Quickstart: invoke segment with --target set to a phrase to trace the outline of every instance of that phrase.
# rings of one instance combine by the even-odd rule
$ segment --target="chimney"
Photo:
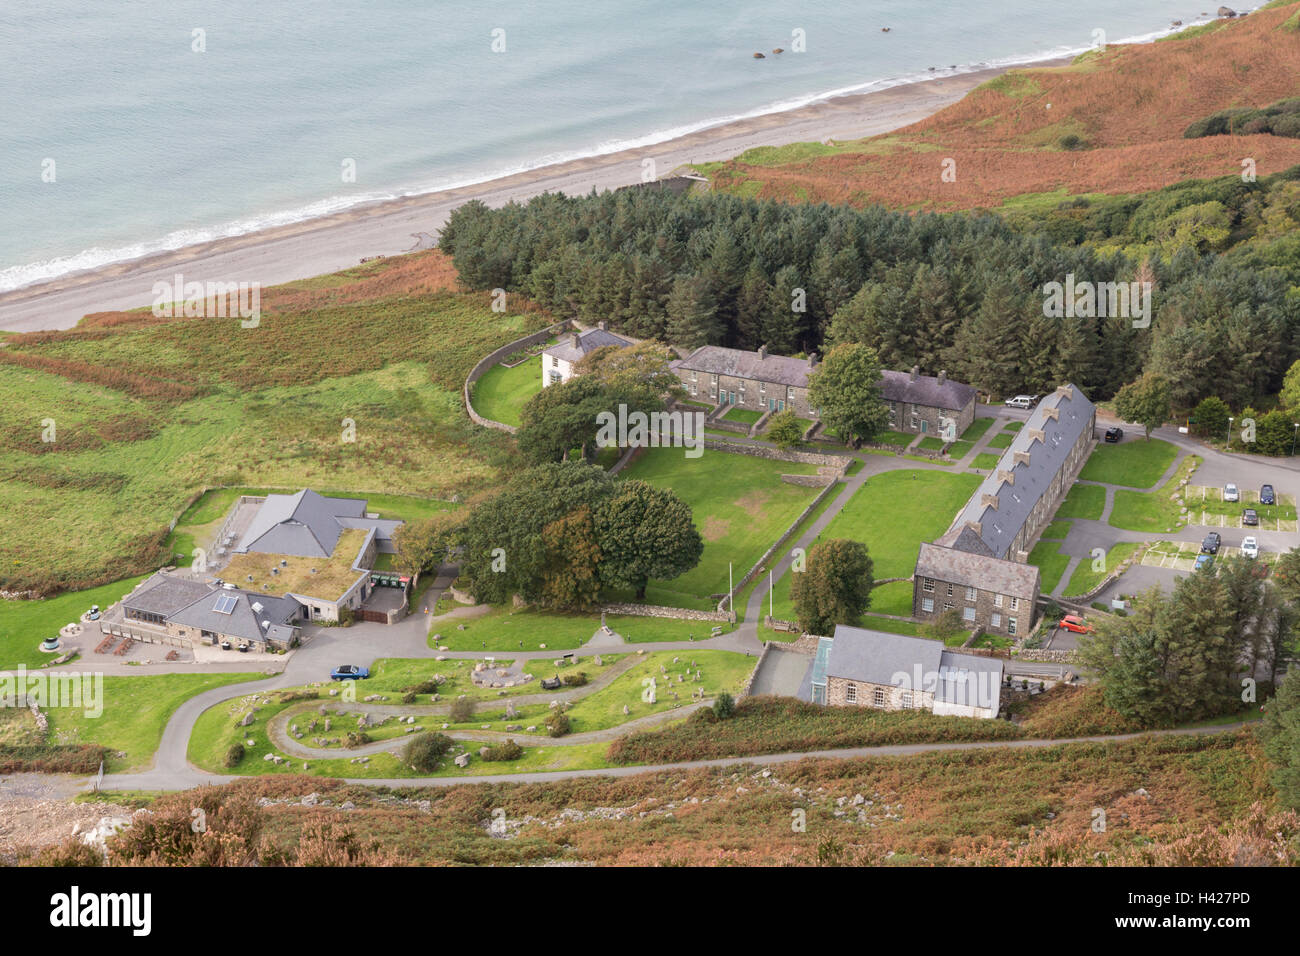
[[[981,495],[981,507],[990,507],[998,511],[999,501],[997,495],[985,493]]]
[[[941,370],[938,375],[938,382],[942,387],[946,382],[946,370]]]
[[[602,331],[607,331],[607,324],[605,320],[598,321],[598,329]]]
[[[572,347],[576,349],[580,347],[579,338],[580,340],[580,333],[576,331],[571,333],[571,343]]]
[[[810,370],[816,368],[818,360],[818,356],[816,352],[810,352],[808,360]]]
[[[762,361],[766,358],[767,354],[767,344],[762,344],[757,351],[759,360]]]
[[[1021,464],[1028,465],[1030,464],[1030,453],[1026,451],[1016,451],[1014,454],[1014,463],[1017,465]]]
[[[909,381],[913,383],[917,381],[919,374],[919,366],[914,365],[911,370],[910,375]]]
[[[1014,485],[1014,480],[1015,478],[1014,471],[1001,469],[999,468],[996,473],[997,479],[1000,484],[1003,483]]]

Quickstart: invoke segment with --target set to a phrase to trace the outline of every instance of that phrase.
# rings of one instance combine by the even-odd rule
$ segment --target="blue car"
[[[1195,561],[1195,570],[1199,571],[1205,568],[1207,569],[1212,567],[1214,562],[1214,556],[1210,554],[1200,554]]]
[[[331,673],[331,679],[335,681],[365,679],[369,677],[370,673],[368,668],[351,665],[342,665],[334,669]]]

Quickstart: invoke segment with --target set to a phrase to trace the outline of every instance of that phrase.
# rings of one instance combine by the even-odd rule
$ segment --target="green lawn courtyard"
[[[485,418],[519,427],[522,408],[531,397],[542,390],[542,355],[537,355],[511,368],[500,365],[496,365],[483,374],[473,386],[472,397],[475,411]]]
[[[1137,440],[1113,444],[1103,443],[1098,445],[1089,458],[1080,475],[1080,479],[1137,488],[1150,488],[1162,477],[1177,456],[1177,447],[1170,443],[1156,438],[1149,441]]]

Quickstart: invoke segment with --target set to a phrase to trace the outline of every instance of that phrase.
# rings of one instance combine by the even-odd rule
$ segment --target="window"
[[[760,394],[766,394],[766,382],[760,382]]]
[[[977,592],[975,588],[967,586],[966,591],[966,600],[969,602],[975,602]]]
[[[948,583],[946,589],[946,596],[952,597],[954,592],[954,588],[952,583]]]
[[[975,608],[967,606],[963,610],[963,619],[968,622],[974,622],[975,618]]]
[[[1019,597],[1010,597],[1010,610],[1017,611],[1019,606]]]
[[[1011,635],[1015,635],[1017,630],[1017,619],[1013,617],[1009,617],[1007,623],[1007,632]]]
[[[1000,608],[1003,606],[1003,595],[999,593],[994,595],[993,602],[994,606]]]
[[[990,626],[993,628],[1001,628],[1001,615],[997,613],[992,613],[990,620]]]
[[[923,598],[921,603],[923,612],[928,613],[932,613],[934,609],[934,602],[932,598]]]
[[[873,706],[878,707],[885,707],[886,699],[884,690],[880,688],[876,688],[873,693]]]
[[[943,607],[944,611],[950,610],[954,608],[954,606],[952,602],[945,601]]]
[[[902,692],[901,701],[901,707],[904,709],[913,709],[914,705],[913,700],[913,694],[909,691]]]
[[[787,399],[793,401],[795,398],[795,389],[793,386],[789,386],[787,392]]]
[[[924,578],[922,584],[924,592],[933,593],[935,589],[935,584],[934,579]]]
[[[855,703],[857,700],[857,688],[855,684],[849,683],[846,688],[845,698],[848,703]]]

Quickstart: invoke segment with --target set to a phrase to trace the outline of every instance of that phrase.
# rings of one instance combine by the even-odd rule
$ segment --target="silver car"
[[[1235,484],[1229,483],[1224,485],[1223,498],[1223,502],[1238,502],[1240,499],[1239,490]]]

